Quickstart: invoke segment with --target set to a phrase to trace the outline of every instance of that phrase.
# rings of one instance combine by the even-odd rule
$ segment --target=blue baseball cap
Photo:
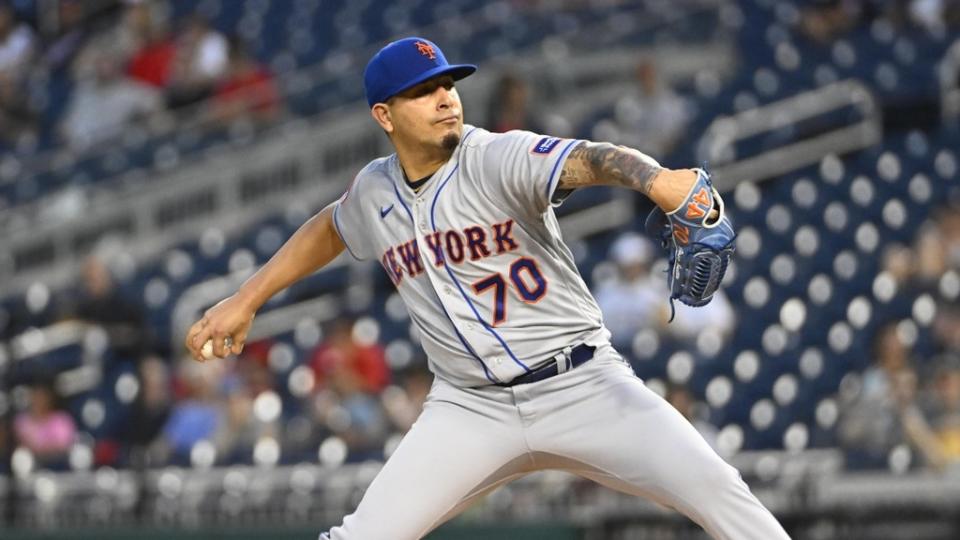
[[[364,74],[365,91],[369,105],[384,102],[401,92],[438,75],[449,74],[457,81],[475,72],[478,66],[467,64],[449,64],[439,47],[429,40],[419,37],[410,37],[395,41],[387,45],[371,58],[366,67]]]

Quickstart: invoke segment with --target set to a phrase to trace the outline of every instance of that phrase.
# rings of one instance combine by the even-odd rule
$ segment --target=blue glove
[[[668,213],[656,207],[647,218],[645,226],[647,232],[659,241],[668,254],[668,285],[670,289],[671,322],[675,313],[673,301],[678,300],[687,305],[698,307],[708,304],[721,283],[734,250],[735,238],[732,222],[725,215],[723,200],[713,186],[706,171],[697,168],[698,177],[682,204],[672,212]],[[709,217],[712,210],[718,211],[714,217]]]

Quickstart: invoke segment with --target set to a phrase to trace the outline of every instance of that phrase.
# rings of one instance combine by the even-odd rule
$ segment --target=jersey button
[[[426,222],[425,221],[421,221],[419,225],[421,230],[426,231],[428,230],[428,227]]]
[[[493,358],[493,360],[496,365],[500,365],[502,362],[502,358],[500,357],[497,357]]]
[[[451,287],[448,285],[444,287],[444,291],[446,294],[453,295],[453,291]]]

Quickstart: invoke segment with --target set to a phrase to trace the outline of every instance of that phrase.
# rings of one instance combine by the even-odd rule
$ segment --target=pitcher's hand
[[[202,362],[207,360],[201,352],[203,346],[207,340],[212,340],[213,348],[213,355],[218,358],[223,358],[230,354],[239,354],[243,349],[247,335],[254,319],[255,310],[250,307],[236,294],[223,300],[206,311],[203,317],[191,326],[186,336],[185,345],[195,359]]]

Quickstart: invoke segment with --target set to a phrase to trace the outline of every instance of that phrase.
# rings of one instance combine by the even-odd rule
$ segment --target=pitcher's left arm
[[[670,212],[678,208],[697,180],[697,171],[692,169],[681,169],[673,170],[662,167],[655,159],[637,150],[604,142],[583,141],[571,150],[564,163],[559,182],[558,189],[574,189],[595,185],[617,186],[632,189],[645,195],[666,212]]]
[[[658,205],[647,219],[647,230],[661,243],[669,258],[668,280],[671,290],[671,298],[692,306],[702,306],[709,302],[722,280],[734,248],[735,235],[731,221],[725,216],[723,200],[712,184],[708,173],[700,169],[686,169],[672,170],[661,167],[656,160],[636,150],[608,143],[580,142],[568,155],[561,172],[558,188],[568,190],[594,185],[621,186],[641,192]]]

